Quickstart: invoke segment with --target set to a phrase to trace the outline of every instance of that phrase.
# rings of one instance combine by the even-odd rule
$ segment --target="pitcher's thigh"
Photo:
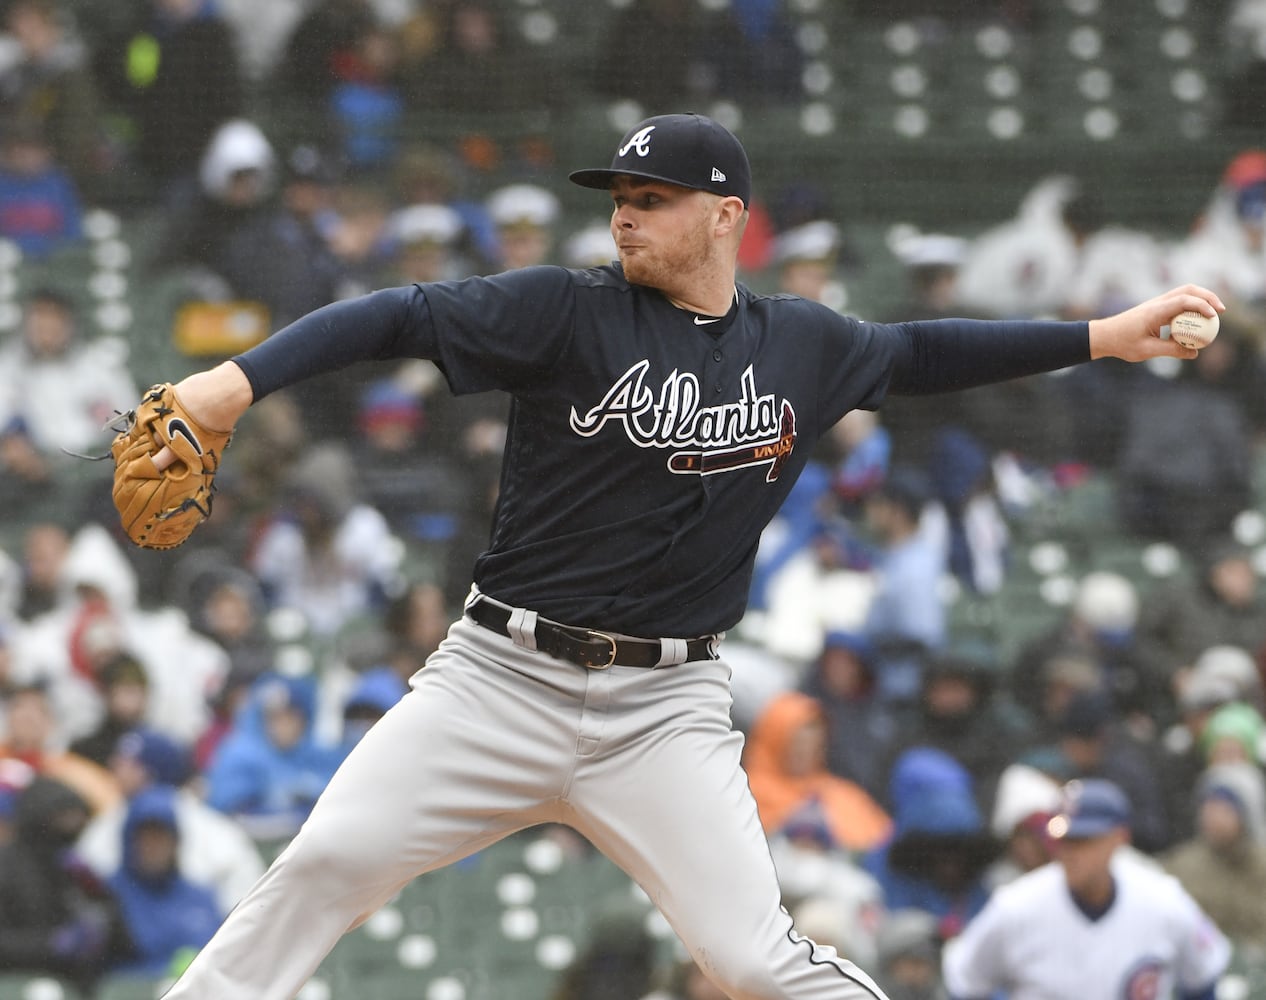
[[[705,973],[735,1000],[873,1000],[883,994],[865,973],[827,947],[819,947],[796,934],[783,907],[776,873],[740,760],[742,739],[738,734],[689,726],[658,734],[623,753],[582,768],[571,797],[584,832],[646,890]]]
[[[292,846],[308,867],[350,868],[362,879],[377,867],[387,877],[410,877],[460,858],[517,829],[550,819],[574,744],[574,729],[568,730],[565,707],[528,703],[532,679],[506,673],[497,664],[451,658],[421,671],[413,689],[367,732],[335,774]]]

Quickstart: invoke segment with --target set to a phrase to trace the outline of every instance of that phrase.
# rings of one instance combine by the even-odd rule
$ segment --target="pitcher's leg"
[[[705,973],[735,1000],[875,1000],[884,996],[876,984],[854,964],[796,934],[781,902],[776,873],[740,761],[742,737],[730,731],[727,671],[722,664],[707,663],[664,672],[652,698],[626,717],[626,734],[635,731],[637,713],[655,713],[662,720],[617,748],[614,740],[579,767],[569,798],[583,832],[647,891]],[[618,698],[626,710],[636,704],[637,697],[623,690]]]
[[[172,1000],[224,1000],[230,996],[262,1000],[290,1000],[303,985],[344,932],[389,899],[414,876],[462,858],[524,826],[549,819],[574,750],[575,730],[566,696],[522,671],[488,659],[477,638],[453,640],[463,630],[455,626],[450,637],[415,680],[415,688],[368,732],[339,770],[295,839],[236,908],[167,996]]]

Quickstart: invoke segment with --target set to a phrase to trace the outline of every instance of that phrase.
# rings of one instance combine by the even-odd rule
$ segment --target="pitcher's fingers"
[[[161,471],[173,464],[177,459],[176,455],[169,446],[165,446],[153,456],[153,461],[156,468]]]

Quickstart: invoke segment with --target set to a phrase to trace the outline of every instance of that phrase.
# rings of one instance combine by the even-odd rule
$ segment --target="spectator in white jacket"
[[[101,452],[103,440],[102,427],[117,411],[132,405],[139,394],[127,366],[127,345],[115,337],[86,338],[80,335],[75,305],[70,297],[50,287],[33,290],[25,302],[21,328],[0,347],[0,436],[21,435],[39,456],[58,457],[61,449]]]
[[[60,594],[55,608],[13,628],[13,671],[17,682],[41,681],[47,686],[60,727],[59,737],[67,742],[94,731],[105,709],[97,671],[119,653],[129,653],[141,662],[148,679],[149,701],[145,722],[182,741],[192,741],[211,720],[206,695],[217,688],[228,668],[228,655],[215,643],[191,629],[186,613],[173,607],[142,609],[137,602],[137,575],[104,527],[90,523],[76,533],[60,570]]]

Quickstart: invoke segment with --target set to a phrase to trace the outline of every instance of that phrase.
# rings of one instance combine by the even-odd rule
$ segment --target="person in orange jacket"
[[[766,834],[776,834],[798,810],[816,800],[837,844],[851,852],[864,852],[876,847],[890,835],[893,825],[887,813],[860,785],[834,774],[826,768],[827,722],[823,708],[815,698],[792,690],[775,696],[755,720],[745,751],[744,765]]]

